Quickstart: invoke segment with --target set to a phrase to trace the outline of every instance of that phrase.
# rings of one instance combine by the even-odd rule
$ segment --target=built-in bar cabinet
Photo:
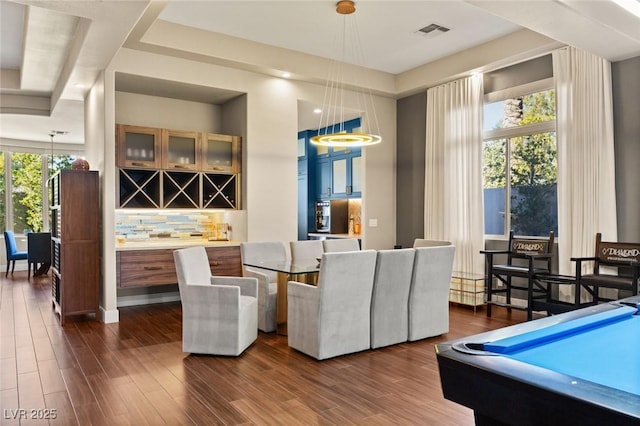
[[[118,208],[197,208],[240,209],[241,140],[239,136],[224,135],[202,132],[151,128],[117,124],[118,178]]]

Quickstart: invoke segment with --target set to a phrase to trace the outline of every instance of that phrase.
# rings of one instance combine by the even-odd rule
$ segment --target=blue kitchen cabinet
[[[332,198],[333,194],[332,187],[332,160],[329,158],[322,158],[317,160],[316,165],[316,186],[315,190],[316,200],[324,200]]]
[[[352,153],[342,155],[336,158],[331,158],[331,173],[332,191],[331,198],[360,198],[362,190],[361,185],[361,156],[358,151],[357,156]]]

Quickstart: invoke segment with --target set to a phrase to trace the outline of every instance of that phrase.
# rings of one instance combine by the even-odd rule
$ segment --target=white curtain
[[[427,124],[425,178],[425,239],[450,240],[456,247],[454,270],[463,272],[484,273],[484,260],[479,253],[483,248],[483,243],[482,156],[482,129],[483,89],[482,76],[474,76],[429,89],[427,93]]]
[[[568,47],[553,51],[553,70],[556,83],[558,164],[558,194],[559,274],[574,275],[575,267],[570,257],[593,256],[595,251],[595,234],[601,232],[605,241],[617,241],[617,232],[612,100],[611,67],[607,60],[572,47]],[[584,273],[589,273],[593,266],[588,261]]]

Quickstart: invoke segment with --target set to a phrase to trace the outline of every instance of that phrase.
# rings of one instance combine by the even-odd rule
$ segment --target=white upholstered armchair
[[[419,240],[418,238],[414,240],[414,244],[413,246],[414,248],[423,247],[429,247],[446,246],[451,245],[453,244],[449,241],[438,240],[420,239]]]
[[[451,245],[444,246],[420,247],[415,249],[415,255],[411,286],[409,297],[409,341],[413,341],[443,334],[449,332],[449,293],[455,250],[455,246]]]
[[[360,244],[357,238],[339,238],[337,239],[332,239],[322,240],[324,251],[325,253],[334,252],[340,252],[353,251],[360,250]]]
[[[191,353],[238,356],[257,339],[257,279],[253,278],[211,276],[208,257],[204,247],[193,247],[173,251],[182,305],[183,352]]]
[[[288,345],[319,360],[364,350],[370,349],[370,307],[374,272],[376,261],[376,251],[372,250],[326,253],[322,257],[317,287],[293,281],[288,282]]]
[[[244,263],[257,263],[267,261],[280,261],[284,262],[288,260],[288,255],[285,243],[278,241],[265,241],[263,242],[244,242],[240,243],[243,266],[243,276],[248,277],[253,277],[258,279],[258,329],[264,332],[272,332],[276,330],[277,286],[277,272],[244,266]]]
[[[378,348],[408,341],[408,303],[415,252],[411,247],[407,249],[387,250],[378,250],[371,305],[371,348]]]
[[[290,246],[291,256],[292,262],[309,261],[320,259],[324,252],[323,243],[321,240],[304,240],[300,241],[291,241]]]

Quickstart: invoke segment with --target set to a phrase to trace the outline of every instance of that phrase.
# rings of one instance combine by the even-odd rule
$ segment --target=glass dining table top
[[[273,261],[251,262],[242,263],[246,266],[260,268],[266,270],[290,274],[291,275],[313,273],[317,273],[320,269],[320,265],[318,261],[314,259],[308,260],[294,262],[290,261]]]

